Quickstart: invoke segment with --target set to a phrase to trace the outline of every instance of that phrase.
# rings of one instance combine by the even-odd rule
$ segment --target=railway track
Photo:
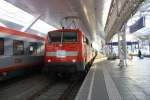
[[[79,78],[72,80],[65,78],[67,79],[62,78],[58,79],[55,81],[52,80],[47,78],[46,76],[42,75],[35,75],[28,78],[26,78],[22,80],[15,80],[15,82],[11,84],[10,83],[5,85],[3,88],[1,85],[0,90],[0,100],[74,100],[74,98],[76,95],[76,94],[82,83],[83,78]]]
[[[67,79],[61,78],[63,79],[60,79],[56,81],[54,81],[46,87],[36,93],[26,100],[74,100],[75,97],[77,92],[81,85],[83,80],[83,78],[74,79],[74,80]]]
[[[83,79],[79,79],[77,80],[70,83],[70,84],[64,92],[60,97],[58,100],[74,100],[75,97],[83,81]]]
[[[24,79],[19,78],[15,79],[11,79],[7,81],[2,82],[1,81],[0,92],[0,100],[26,100],[27,98],[43,88],[48,85],[49,81],[50,82],[44,75],[40,74],[36,74],[36,75],[31,76],[23,78]],[[6,82],[6,84],[4,83]]]

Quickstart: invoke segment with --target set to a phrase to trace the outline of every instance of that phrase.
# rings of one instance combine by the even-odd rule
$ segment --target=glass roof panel
[[[56,28],[42,21],[43,20],[38,20],[31,28],[31,29],[36,30],[40,32],[45,34],[49,32],[47,31],[53,30],[57,29]]]
[[[0,25],[3,26],[10,28],[14,28],[13,29],[21,31],[23,28],[31,24],[36,18],[32,15],[15,6],[11,4],[6,1],[2,0],[0,0]],[[33,32],[45,34],[49,31],[52,30],[56,29],[56,28],[50,25],[39,19],[27,32],[29,32],[33,33]]]
[[[31,22],[34,17],[28,13],[22,10],[7,2],[3,0],[0,0],[0,18],[6,20],[11,21],[9,22],[13,22],[20,25],[24,25],[23,26]]]

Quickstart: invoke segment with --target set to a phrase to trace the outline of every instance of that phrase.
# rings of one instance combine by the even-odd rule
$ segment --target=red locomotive
[[[91,63],[91,62],[95,55],[94,48],[93,50],[92,46],[88,40],[79,29],[63,29],[65,28],[57,30],[48,32],[47,39],[46,37],[45,50],[45,65],[48,70],[48,71],[59,72],[81,72],[89,70],[87,69],[89,68],[85,66],[88,65],[86,64]]]

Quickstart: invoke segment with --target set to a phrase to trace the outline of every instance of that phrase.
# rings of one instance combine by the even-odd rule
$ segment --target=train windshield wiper
[[[61,35],[61,45],[63,42],[63,38],[64,32],[62,30]]]

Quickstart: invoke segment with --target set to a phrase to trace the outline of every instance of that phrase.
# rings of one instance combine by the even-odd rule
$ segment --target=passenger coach
[[[20,74],[27,73],[25,72],[29,73],[25,70],[31,69],[34,67],[38,68],[40,67],[39,64],[41,64],[43,62],[44,54],[44,43],[45,39],[46,38],[35,35],[29,33],[21,32],[11,29],[3,27],[0,26],[0,80],[5,79],[10,77],[14,77]],[[37,65],[39,66],[36,66]]]

